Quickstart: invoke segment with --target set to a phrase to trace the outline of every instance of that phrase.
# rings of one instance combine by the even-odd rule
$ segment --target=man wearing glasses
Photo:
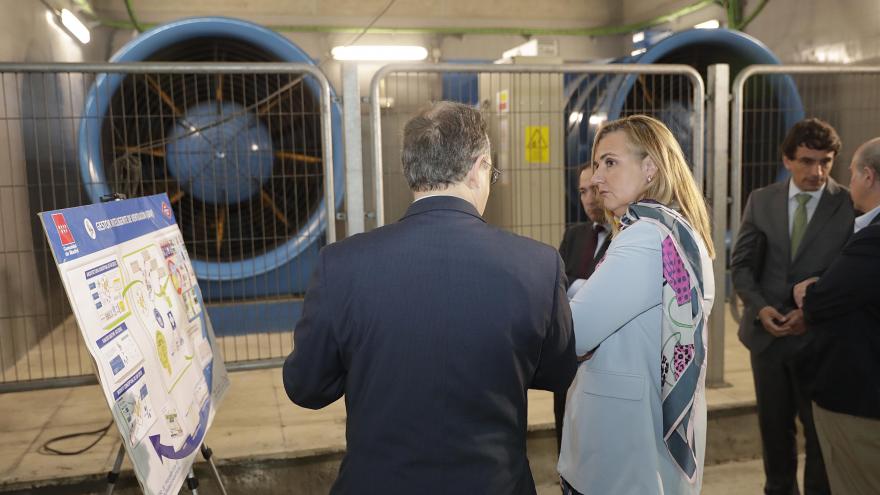
[[[307,408],[321,408],[345,395],[347,414],[347,451],[331,493],[431,494],[460,493],[535,494],[535,487],[526,455],[527,388],[566,391],[577,368],[563,263],[554,248],[490,226],[482,219],[491,187],[501,172],[492,166],[486,123],[476,109],[458,103],[440,102],[423,110],[405,125],[402,158],[404,175],[415,197],[401,221],[324,247],[305,299],[303,315],[294,332],[294,349],[282,368],[285,388],[292,401]]]

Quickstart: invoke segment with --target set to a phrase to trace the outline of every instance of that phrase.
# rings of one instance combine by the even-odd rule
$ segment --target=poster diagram
[[[41,219],[84,340],[96,364],[99,380],[143,491],[148,494],[175,494],[180,489],[229,384],[222,358],[215,345],[213,329],[204,309],[196,277],[166,194],[42,213]]]

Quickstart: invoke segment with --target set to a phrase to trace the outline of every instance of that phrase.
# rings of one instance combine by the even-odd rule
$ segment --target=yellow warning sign
[[[549,132],[549,126],[525,126],[525,155],[527,163],[550,163]]]

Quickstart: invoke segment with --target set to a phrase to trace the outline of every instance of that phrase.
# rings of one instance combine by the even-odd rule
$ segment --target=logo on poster
[[[172,214],[172,210],[171,209],[167,203],[163,201],[161,205],[161,208],[162,212],[166,218],[171,218]]]
[[[62,246],[66,246],[76,243],[73,236],[68,226],[64,215],[60,213],[51,214],[54,225],[55,224]]]
[[[87,233],[91,239],[95,240],[96,238],[96,231],[91,221],[87,218],[85,218],[84,221],[84,226]]]

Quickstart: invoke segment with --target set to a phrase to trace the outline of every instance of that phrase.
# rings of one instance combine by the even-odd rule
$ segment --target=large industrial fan
[[[304,292],[327,227],[325,217],[320,98],[320,88],[316,80],[298,73],[228,73],[180,70],[173,73],[154,71],[99,74],[89,93],[79,133],[80,169],[90,198],[94,203],[111,191],[137,196],[167,192],[206,300],[233,302],[277,297]],[[145,33],[126,45],[111,60],[115,62],[314,62],[289,40],[267,29],[244,21],[224,18],[196,18],[173,22]],[[340,109],[335,102],[332,107],[335,200],[340,205],[344,188],[341,154]],[[289,329],[290,320],[279,324]]]

